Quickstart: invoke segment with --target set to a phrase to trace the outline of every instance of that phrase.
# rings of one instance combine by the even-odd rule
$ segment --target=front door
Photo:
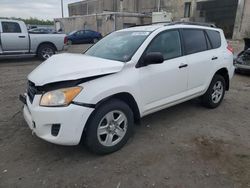
[[[188,83],[188,68],[185,57],[182,56],[182,50],[181,45],[180,34],[178,30],[172,30],[168,31],[165,31],[156,36],[149,45],[145,53],[154,52],[159,52],[163,54],[165,61],[161,64],[154,64],[139,68],[140,82],[141,92],[144,105],[143,113],[146,114],[150,113],[170,103],[178,100],[185,97],[187,89]]]
[[[29,51],[29,38],[27,31],[22,31],[20,25],[16,22],[6,21],[2,21],[1,23],[2,29],[1,38],[2,50],[4,53],[27,52]]]

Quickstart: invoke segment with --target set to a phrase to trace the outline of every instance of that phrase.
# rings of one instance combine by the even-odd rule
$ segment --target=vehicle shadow
[[[134,143],[136,139],[136,134],[143,132],[149,128],[153,128],[157,130],[157,129],[161,129],[162,126],[169,128],[177,125],[174,123],[179,117],[184,118],[190,117],[190,113],[192,114],[196,112],[198,107],[199,111],[200,110],[206,111],[207,109],[201,106],[199,99],[193,99],[193,100],[171,107],[149,115],[142,118],[141,123],[142,124],[136,125],[134,134],[130,140],[127,145],[128,146]],[[74,158],[75,160],[79,160],[79,156],[81,156],[81,161],[94,160],[100,157],[104,157],[107,155],[98,155],[90,152],[85,146],[83,142],[76,146],[62,146],[49,143],[37,138],[36,141],[39,146],[39,150],[42,150],[50,156],[56,157],[62,156],[67,159]],[[125,151],[121,150],[114,155],[120,155]]]
[[[40,63],[43,61],[36,57],[24,57],[26,58],[21,57],[17,57],[15,58],[11,58],[1,59],[0,57],[0,66],[3,65],[16,65],[14,66],[19,65],[32,64],[36,63]]]
[[[250,75],[250,71],[236,71],[235,73],[240,76],[242,76],[249,77]]]

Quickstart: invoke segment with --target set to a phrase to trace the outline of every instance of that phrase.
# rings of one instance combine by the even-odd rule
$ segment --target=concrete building
[[[165,11],[171,13],[174,21],[184,20],[189,21],[193,21],[213,23],[222,28],[228,38],[241,39],[250,35],[250,0],[85,0],[70,4],[68,7],[69,11],[69,18],[61,18],[55,19],[56,24],[60,27],[67,33],[73,30],[80,29],[92,29],[100,32],[105,35],[113,31],[132,26],[151,23],[152,19],[152,12],[161,11]]]

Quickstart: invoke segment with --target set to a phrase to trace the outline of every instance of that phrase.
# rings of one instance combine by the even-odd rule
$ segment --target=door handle
[[[19,38],[25,38],[25,36],[19,36]]]
[[[217,57],[212,57],[211,61],[212,60],[217,60],[219,58]]]
[[[188,66],[188,64],[181,64],[179,67],[179,69],[184,68]]]

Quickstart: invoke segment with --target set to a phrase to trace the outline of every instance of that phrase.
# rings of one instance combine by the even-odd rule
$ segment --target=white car
[[[208,108],[216,108],[222,101],[226,90],[229,90],[230,80],[233,76],[234,72],[232,48],[227,43],[222,30],[213,27],[180,23],[172,23],[130,28],[111,33],[89,49],[83,54],[67,54],[54,55],[34,70],[28,77],[28,85],[27,94],[19,96],[25,105],[23,111],[24,117],[33,133],[45,140],[56,144],[67,145],[77,145],[83,139],[87,147],[95,153],[104,154],[116,151],[122,147],[129,139],[133,130],[134,123],[139,121],[141,117],[197,97],[201,97],[202,103]]]

